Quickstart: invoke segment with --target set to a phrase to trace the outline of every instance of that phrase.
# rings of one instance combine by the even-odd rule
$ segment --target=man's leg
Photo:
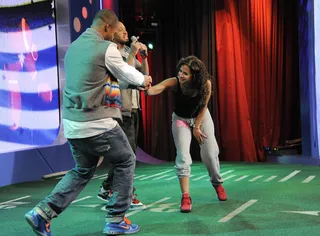
[[[112,165],[110,165],[108,175],[106,179],[102,182],[99,192],[97,196],[100,199],[104,201],[109,201],[109,199],[112,195],[112,186],[114,171],[114,166]]]
[[[92,151],[98,156],[104,156],[107,161],[112,165],[114,169],[113,174],[114,174],[112,183],[113,195],[106,207],[108,212],[107,218],[113,218],[109,221],[115,222],[123,218],[124,214],[130,206],[132,189],[133,189],[133,179],[135,164],[135,156],[131,148],[127,138],[122,129],[117,125],[116,127],[109,131],[101,135],[101,137],[95,139]]]
[[[135,153],[136,148],[134,136],[134,129],[133,123],[131,117],[127,116],[123,116],[123,121],[119,120],[118,123],[125,133],[127,137],[131,147],[134,153]],[[103,198],[102,200],[108,200],[100,196],[102,195],[109,190],[113,189],[112,188],[113,174],[114,170],[114,166],[111,165],[109,169],[108,176],[102,183],[102,185],[99,193],[98,196],[100,199]]]
[[[136,149],[138,130],[139,125],[135,123],[139,122],[138,110],[134,110],[134,111],[131,116],[132,117],[127,116],[123,116],[123,121],[118,122],[123,130],[127,137],[131,147],[135,154]],[[109,201],[109,200],[112,195],[113,190],[112,185],[114,166],[111,166],[109,170],[108,176],[103,182],[98,194],[98,198],[105,201]],[[130,210],[137,210],[146,209],[146,206],[137,198],[137,194],[134,193],[135,189],[136,188],[133,188],[132,197],[132,201],[130,206]]]
[[[109,199],[112,195],[112,185],[114,174],[114,169],[115,169],[113,165],[111,165],[109,169],[108,175],[106,179],[102,182],[102,186],[100,187],[99,192],[97,196],[100,199],[104,201],[109,201]],[[123,121],[119,120],[118,122],[121,127],[125,133],[127,137],[131,147],[135,154],[135,148],[133,135],[134,133],[132,120],[131,119],[132,117],[127,116],[123,116]]]
[[[113,130],[112,128],[113,134],[108,134],[111,136],[110,143],[110,148],[107,153],[101,153],[101,155],[107,157],[110,163],[114,165],[114,174],[112,186],[113,186],[113,192],[112,196],[106,206],[107,213],[106,218],[106,222],[105,227],[103,232],[108,235],[113,234],[129,234],[138,232],[140,229],[138,225],[131,224],[131,223],[125,216],[125,212],[129,209],[132,198],[133,184],[134,171],[135,165],[135,156],[131,148],[127,138],[122,129],[117,125]]]
[[[69,143],[76,166],[65,175],[59,182],[51,193],[33,209],[26,214],[25,217],[27,221],[38,235],[51,235],[50,230],[50,222],[52,218],[56,217],[66,209],[70,204],[79,194],[83,189],[94,174],[99,157],[78,148],[77,142],[83,143],[83,140],[69,140]]]
[[[139,132],[140,116],[140,110],[137,109],[133,109],[132,113],[134,125],[135,144],[135,148],[137,148],[138,138]]]
[[[139,110],[137,109],[133,109],[131,113],[131,117],[127,116],[123,116],[123,122],[121,123],[120,124],[125,133],[128,138],[131,147],[135,154],[136,152],[137,142],[139,127]],[[137,198],[137,194],[135,194],[135,187],[132,194],[132,201],[130,206],[130,210],[137,210],[146,209],[146,206]]]
[[[50,220],[60,214],[77,196],[92,177],[100,156],[106,157],[115,167],[113,183],[114,193],[112,199],[107,206],[108,212],[106,216],[106,223],[104,232],[108,234],[130,233],[134,233],[139,231],[139,226],[132,224],[123,217],[130,206],[132,197],[133,181],[133,176],[135,164],[135,156],[132,151],[129,143],[124,133],[120,127],[116,126],[115,128],[100,135],[83,139],[69,140],[76,164],[75,168],[68,172],[66,176],[59,182],[51,194],[38,204],[35,208],[28,212],[25,216],[28,222],[36,233],[40,235],[50,236]]]
[[[123,122],[119,122],[120,125],[127,137],[131,147],[134,153],[136,152],[136,140],[135,123],[135,115],[134,117],[132,112],[131,114],[133,115],[129,116],[123,116]]]

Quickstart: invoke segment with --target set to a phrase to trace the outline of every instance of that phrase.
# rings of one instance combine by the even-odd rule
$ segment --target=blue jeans
[[[137,145],[139,128],[139,116],[140,118],[139,112],[141,112],[137,109],[133,109],[131,113],[131,116],[123,116],[122,118],[122,122],[118,121],[120,125],[127,137],[131,147],[134,153],[136,153],[136,149]],[[102,185],[105,190],[113,189],[112,184],[114,172],[114,166],[111,166],[109,170],[107,178],[102,182]]]
[[[104,156],[106,160],[110,162],[114,167],[113,187],[114,193],[112,198],[106,207],[107,209],[106,222],[121,222],[125,213],[129,209],[132,197],[134,171],[135,165],[135,156],[126,136],[121,128],[117,125],[116,127],[102,134],[92,137],[80,139],[70,139],[68,140],[76,166],[67,173],[56,186],[52,192],[42,201],[36,206],[36,210],[48,221],[57,216],[67,208],[80,193],[93,176],[100,156]]]

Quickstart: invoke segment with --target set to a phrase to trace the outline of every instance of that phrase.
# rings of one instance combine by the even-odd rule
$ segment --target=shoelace
[[[183,197],[181,201],[181,205],[187,204],[188,205],[192,204],[191,203],[191,198],[189,197]]]
[[[224,190],[221,186],[217,186],[219,187],[216,187],[216,191],[219,193],[223,193],[224,191]]]
[[[124,215],[124,222],[129,225],[131,225],[132,224],[130,220],[126,217]]]
[[[49,222],[45,223],[45,228],[46,232],[50,233],[50,228],[51,224],[52,223]]]
[[[133,193],[132,196],[132,202],[135,204],[137,204],[141,202],[136,198],[137,196],[138,195]]]

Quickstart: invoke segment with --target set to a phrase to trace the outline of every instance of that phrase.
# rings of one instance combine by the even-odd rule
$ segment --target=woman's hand
[[[200,128],[195,127],[194,129],[193,127],[193,134],[196,139],[197,140],[199,144],[203,144],[204,143],[204,139],[208,137],[203,133],[202,132],[200,129]]]

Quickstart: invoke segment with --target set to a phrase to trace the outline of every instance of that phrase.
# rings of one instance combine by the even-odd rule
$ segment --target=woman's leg
[[[204,140],[204,144],[200,145],[201,153],[201,158],[207,169],[209,174],[211,183],[217,192],[219,200],[226,200],[226,195],[224,190],[221,184],[223,183],[220,173],[219,153],[219,148],[215,137],[214,130],[214,125],[210,114],[208,110],[207,110],[203,119],[201,130],[208,137]]]
[[[182,212],[191,212],[191,199],[189,195],[190,190],[189,187],[189,181],[191,170],[192,159],[189,151],[192,137],[191,130],[189,125],[186,121],[180,120],[174,115],[173,116],[172,127],[172,131],[175,145],[176,149],[176,163],[175,167],[176,169],[176,173],[179,179],[180,188],[182,193],[182,197],[181,204],[180,208]]]

